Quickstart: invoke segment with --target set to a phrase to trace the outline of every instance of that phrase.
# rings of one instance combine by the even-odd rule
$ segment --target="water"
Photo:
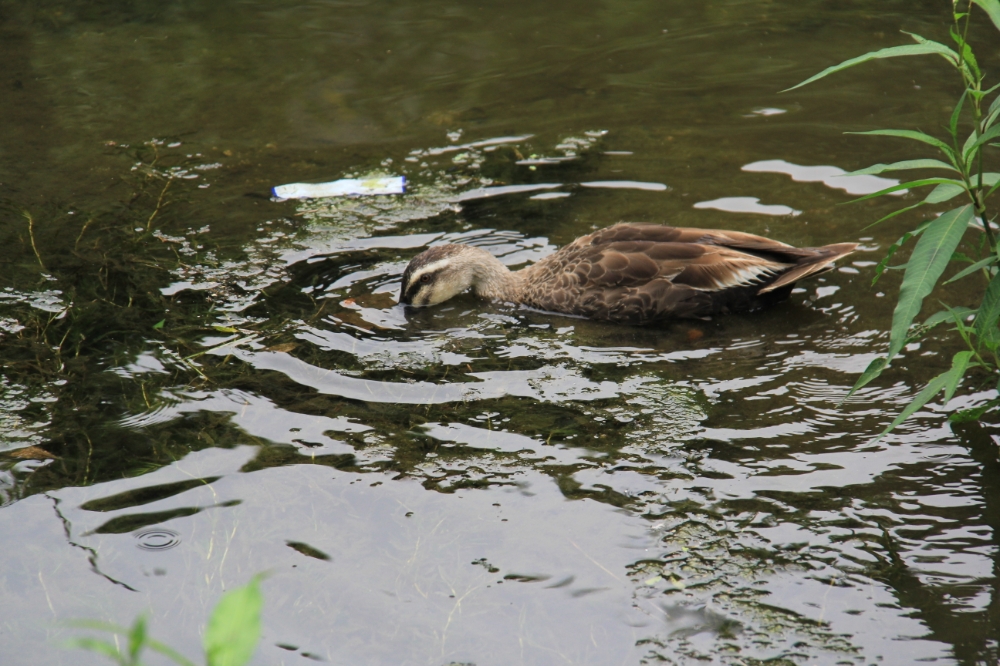
[[[207,614],[222,593],[267,570],[260,664],[744,664],[997,663],[997,456],[993,425],[951,426],[943,405],[932,404],[883,440],[873,438],[958,348],[945,333],[910,349],[881,379],[840,404],[860,371],[886,346],[898,273],[868,288],[875,264],[914,218],[865,229],[899,200],[839,206],[879,183],[834,177],[838,172],[915,156],[905,143],[842,135],[875,127],[938,128],[950,110],[954,85],[943,65],[920,59],[885,61],[782,96],[776,92],[841,59],[905,41],[900,28],[943,40],[947,2],[803,3],[734,0],[702,3],[581,3],[452,5],[445,3],[0,3],[0,118],[0,356],[0,543],[0,638],[5,664],[98,664],[96,656],[59,647],[78,632],[59,623],[81,617],[126,624],[145,611],[154,636],[195,658]],[[650,328],[613,326],[461,298],[434,309],[406,313],[394,303],[405,262],[432,242],[481,244],[513,267],[537,260],[581,234],[623,219],[739,229],[802,245],[861,241],[860,251],[768,312]],[[274,184],[405,174],[412,187],[404,197],[277,203],[267,195]],[[979,405],[994,393],[969,381],[950,407]],[[953,305],[970,305],[970,294],[945,289],[940,297]]]

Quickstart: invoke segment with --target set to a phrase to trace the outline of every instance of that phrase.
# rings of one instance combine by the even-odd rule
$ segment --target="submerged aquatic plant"
[[[910,139],[936,148],[944,159],[926,158],[874,165],[845,175],[863,175],[915,169],[944,170],[946,175],[901,183],[855,200],[862,201],[895,192],[934,185],[923,200],[890,213],[875,224],[927,204],[940,204],[961,197],[966,202],[907,231],[890,249],[877,267],[873,285],[887,268],[905,268],[899,296],[894,312],[887,355],[874,359],[852,388],[851,394],[876,378],[903,349],[939,323],[952,322],[967,348],[953,355],[951,368],[932,379],[881,434],[885,435],[942,391],[946,405],[967,373],[975,368],[988,374],[992,381],[1000,378],[1000,253],[996,215],[990,216],[986,202],[1000,185],[1000,173],[985,171],[984,152],[987,147],[1000,147],[1000,93],[987,105],[988,97],[1000,88],[1000,83],[984,90],[985,77],[967,37],[974,5],[982,8],[1000,31],[1000,0],[969,0],[963,11],[961,0],[953,0],[950,34],[956,48],[907,32],[916,43],[891,47],[858,56],[826,69],[787,90],[793,90],[850,67],[876,59],[931,54],[944,58],[962,79],[963,89],[947,126],[947,142],[918,130],[886,129],[856,133]],[[924,300],[938,284],[947,267],[954,262],[969,264],[944,284],[977,275],[985,286],[976,308],[946,308],[914,327]],[[984,405],[952,414],[952,420],[977,420],[1000,403],[1000,397],[995,397]],[[887,265],[897,250],[913,237],[918,239],[906,266]],[[970,228],[979,234],[973,245],[978,256],[971,256],[957,250]],[[972,116],[972,130],[965,138],[959,135],[963,112]]]
[[[261,633],[260,616],[263,600],[259,587],[262,576],[258,574],[247,585],[227,592],[215,606],[204,633],[205,666],[244,666],[254,654]],[[139,616],[130,628],[97,621],[80,620],[69,623],[74,627],[108,633],[114,636],[112,641],[89,637],[76,638],[69,645],[105,655],[121,666],[140,666],[142,652],[147,649],[160,654],[181,666],[196,666],[189,660],[172,648],[150,637],[147,631],[147,622],[145,616]],[[127,639],[127,645],[123,648],[119,643],[118,636]]]

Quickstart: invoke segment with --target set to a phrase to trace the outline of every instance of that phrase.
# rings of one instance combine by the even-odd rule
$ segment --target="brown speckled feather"
[[[535,308],[621,322],[639,324],[672,317],[703,317],[726,312],[753,310],[788,294],[772,292],[808,275],[827,269],[832,261],[852,251],[856,244],[843,244],[821,248],[797,248],[765,238],[739,232],[669,227],[660,225],[622,223],[585,236],[516,275],[525,277],[520,302]]]

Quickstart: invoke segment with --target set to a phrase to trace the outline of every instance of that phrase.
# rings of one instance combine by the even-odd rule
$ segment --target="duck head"
[[[439,245],[431,248],[413,258],[403,273],[399,301],[403,304],[420,307],[435,305],[445,301],[473,287],[476,275],[475,253],[484,251],[464,245]]]

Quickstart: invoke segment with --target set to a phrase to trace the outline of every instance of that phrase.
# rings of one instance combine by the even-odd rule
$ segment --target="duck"
[[[462,244],[444,244],[431,247],[411,259],[402,276],[399,301],[404,306],[424,307],[437,305],[469,290],[479,298],[521,305],[538,310],[623,324],[642,325],[673,319],[708,319],[715,315],[755,311],[787,298],[797,281],[831,270],[834,262],[856,250],[857,242],[799,248],[761,236],[729,230],[676,227],[652,223],[623,222],[585,235],[528,267],[513,272],[484,248]]]

